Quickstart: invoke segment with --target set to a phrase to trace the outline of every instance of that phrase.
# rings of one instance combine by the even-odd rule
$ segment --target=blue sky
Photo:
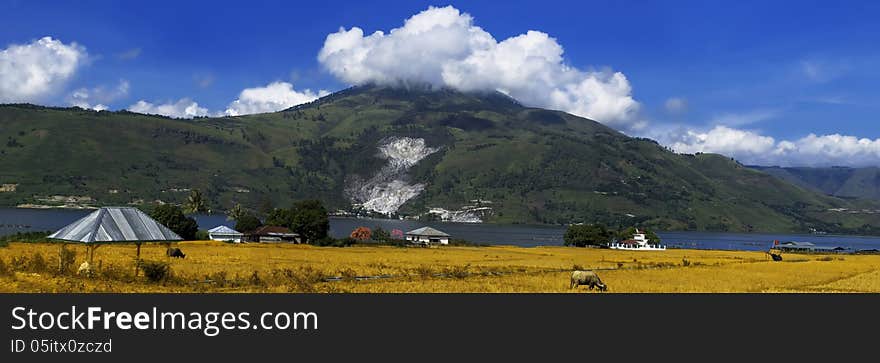
[[[266,87],[274,82],[288,82],[296,96],[275,106],[339,90],[364,80],[328,63],[349,60],[344,53],[324,62],[317,59],[329,34],[359,26],[366,36],[375,31],[385,31],[385,43],[396,44],[388,32],[403,26],[405,20],[433,6],[450,6],[472,17],[467,26],[477,26],[500,42],[533,30],[548,34],[564,51],[561,66],[571,67],[607,82],[615,71],[625,76],[627,90],[607,90],[630,104],[621,109],[599,110],[596,105],[544,100],[513,85],[509,74],[486,79],[478,87],[508,88],[536,106],[555,108],[594,118],[630,134],[652,137],[681,152],[709,151],[725,153],[749,163],[796,165],[880,165],[880,128],[875,127],[880,106],[880,56],[876,44],[880,36],[880,4],[873,2],[832,3],[820,1],[779,2],[751,1],[624,1],[526,2],[459,1],[450,3],[408,1],[358,2],[310,2],[268,1],[191,3],[182,1],[151,1],[147,3],[106,1],[0,1],[0,49],[28,45],[46,36],[68,47],[74,42],[86,56],[42,93],[4,97],[7,102],[23,101],[56,105],[72,105],[75,91],[86,90],[89,106],[99,103],[111,109],[130,108],[139,101],[145,102],[144,110],[160,113],[158,106],[185,100],[198,103],[200,114],[216,115],[233,108],[237,115],[271,108],[241,94],[244,89]],[[569,78],[566,85],[581,84],[592,76]],[[590,98],[589,89],[567,95]],[[372,68],[382,76],[389,76],[387,67]],[[428,64],[425,77],[440,76]],[[17,79],[3,71],[0,58],[0,78]],[[5,92],[13,94],[15,84],[11,82]],[[392,78],[412,77],[393,73]],[[241,107],[230,104],[238,99]]]

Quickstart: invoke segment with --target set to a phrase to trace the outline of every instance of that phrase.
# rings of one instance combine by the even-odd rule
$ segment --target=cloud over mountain
[[[738,129],[720,125],[704,131],[684,130],[677,134],[671,134],[658,138],[676,152],[685,153],[707,152],[718,153],[732,157],[746,164],[790,166],[876,166],[880,160],[880,139],[870,139],[838,134],[818,135],[812,133],[796,140],[777,140],[770,136],[766,136],[754,131]]]
[[[128,81],[123,79],[114,87],[99,86],[92,88],[79,88],[71,92],[67,97],[67,101],[70,105],[80,107],[86,109],[92,109],[97,111],[109,109],[107,104],[120,98],[128,96],[130,85]]]
[[[325,90],[321,90],[316,93],[307,88],[301,92],[294,90],[292,83],[282,82],[273,82],[264,87],[246,88],[239,95],[238,99],[230,103],[224,113],[226,116],[235,116],[280,111],[299,104],[310,102],[318,98],[330,93]]]
[[[162,104],[155,104],[142,100],[128,107],[129,111],[140,113],[162,115],[177,118],[188,118],[199,117],[208,115],[208,108],[200,107],[198,103],[188,98],[183,98],[175,102],[170,102]]]
[[[374,83],[395,85],[428,84],[439,87],[450,87],[464,91],[485,90],[499,90],[528,105],[561,110],[592,119],[623,129],[631,128],[641,124],[638,119],[639,103],[633,99],[631,85],[624,74],[608,70],[583,70],[567,65],[563,56],[563,47],[546,33],[531,30],[523,34],[498,41],[489,33],[475,25],[472,17],[451,6],[439,8],[432,7],[407,19],[402,27],[393,29],[387,33],[378,31],[366,36],[361,28],[342,29],[327,36],[318,56],[319,62],[340,80],[354,84]]]
[[[85,48],[75,43],[65,44],[59,40],[47,36],[27,44],[13,44],[0,51],[0,102],[37,102],[59,91],[76,72],[89,59]]]

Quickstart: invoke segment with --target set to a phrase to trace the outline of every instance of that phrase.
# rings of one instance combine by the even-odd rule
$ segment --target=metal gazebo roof
[[[47,238],[86,243],[123,242],[148,242],[179,241],[183,240],[179,235],[153,219],[143,212],[133,207],[104,207],[64,227],[52,234]]]

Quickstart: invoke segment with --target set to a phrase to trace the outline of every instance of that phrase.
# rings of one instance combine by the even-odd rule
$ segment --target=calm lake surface
[[[513,245],[528,247],[544,245],[562,245],[565,226],[525,225],[507,225],[431,222],[401,220],[330,217],[331,236],[338,238],[348,236],[352,230],[360,226],[372,228],[379,226],[386,230],[400,229],[404,232],[424,226],[430,226],[451,234],[455,238],[462,239],[477,243]],[[843,247],[855,250],[870,249],[880,249],[880,237],[872,236],[748,233],[684,232],[658,232],[664,244],[671,247],[698,249],[747,250],[765,250],[771,245],[773,240],[811,242],[819,246]],[[34,209],[0,208],[0,235],[31,231],[54,231],[88,214],[90,210]],[[194,215],[201,229],[209,229],[219,225],[234,226],[234,222],[226,219],[225,215]]]

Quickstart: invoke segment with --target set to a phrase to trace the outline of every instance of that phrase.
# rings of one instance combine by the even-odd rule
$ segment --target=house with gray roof
[[[407,232],[405,236],[406,241],[418,244],[440,244],[444,245],[449,244],[450,235],[446,233],[430,227],[423,227]]]
[[[842,252],[846,251],[846,248],[839,246],[818,246],[810,242],[785,241],[774,246],[774,248],[782,251],[797,252]]]
[[[216,241],[229,242],[238,243],[242,242],[243,233],[235,230],[224,225],[220,225],[207,231],[210,239]]]

